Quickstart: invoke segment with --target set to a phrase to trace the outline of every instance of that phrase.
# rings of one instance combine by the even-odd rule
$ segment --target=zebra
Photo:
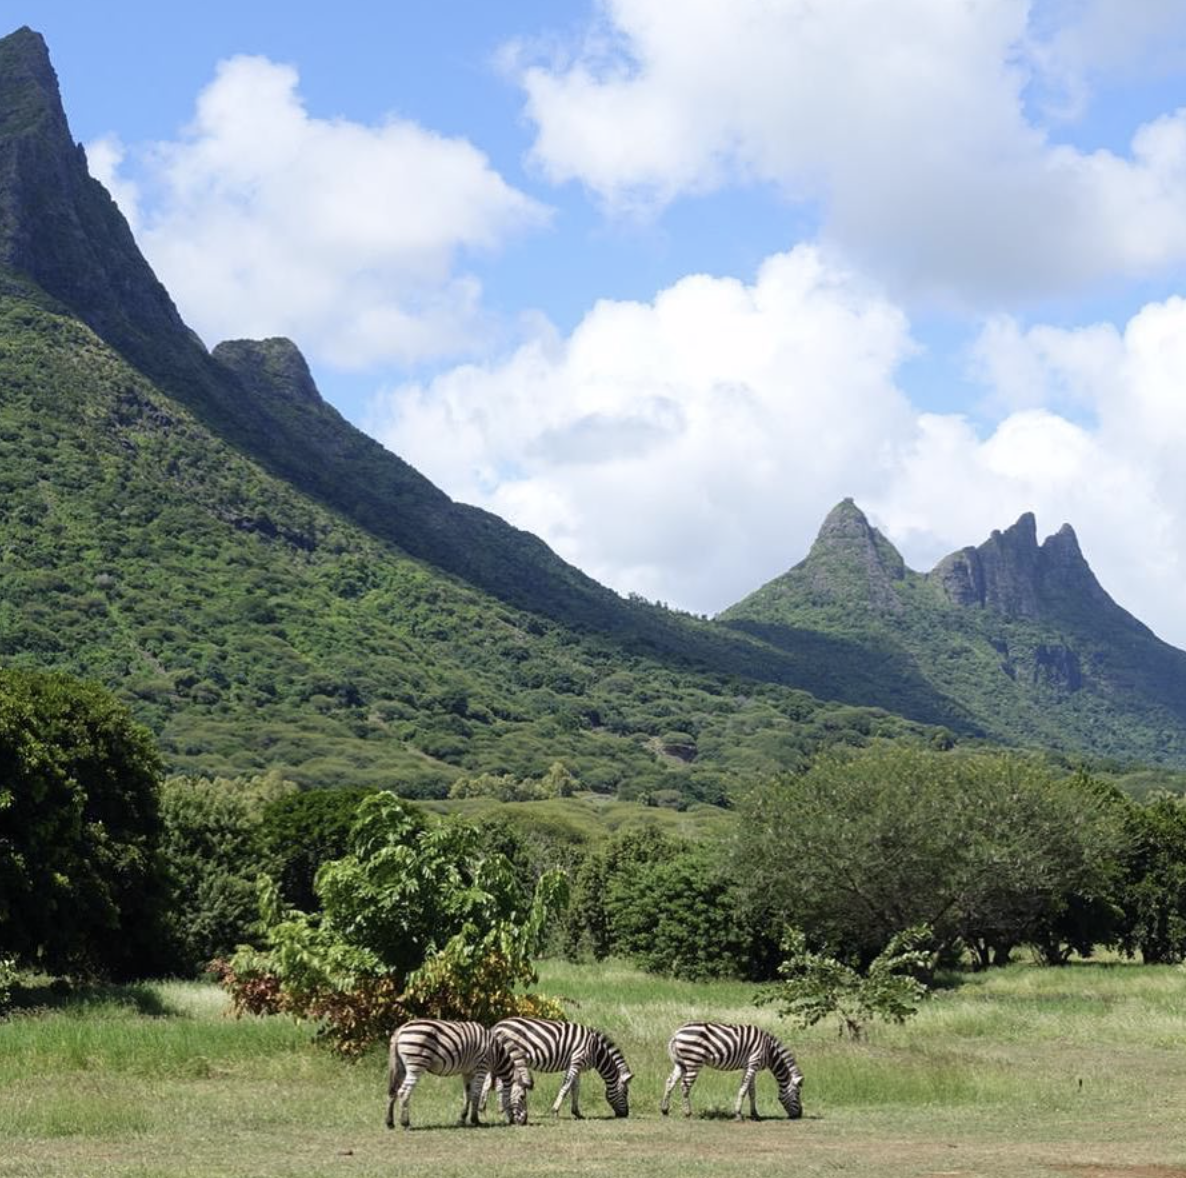
[[[389,1056],[387,1128],[394,1128],[394,1109],[398,1100],[400,1108],[400,1123],[405,1129],[410,1126],[409,1099],[423,1072],[443,1076],[462,1075],[465,1100],[459,1123],[478,1124],[479,1101],[488,1075],[501,1081],[500,1108],[507,1120],[520,1125],[526,1123],[526,1089],[532,1085],[525,1063],[513,1044],[495,1040],[488,1029],[478,1022],[419,1019],[402,1024],[391,1036]]]
[[[552,1115],[557,1115],[566,1095],[570,1094],[573,1118],[582,1119],[579,1104],[580,1072],[591,1067],[598,1071],[606,1085],[606,1098],[617,1117],[627,1117],[629,1112],[628,1087],[632,1076],[622,1052],[601,1031],[578,1024],[548,1019],[512,1017],[495,1024],[491,1034],[520,1053],[527,1066],[545,1072],[565,1072],[565,1078],[552,1107]],[[486,1080],[486,1093],[498,1076]]]
[[[701,1068],[706,1066],[723,1070],[744,1070],[743,1080],[735,1100],[734,1118],[740,1121],[743,1097],[748,1093],[751,1119],[758,1120],[755,1095],[755,1082],[758,1071],[768,1067],[778,1081],[780,1102],[791,1120],[802,1116],[801,1091],[803,1077],[791,1052],[770,1033],[756,1026],[700,1022],[692,1022],[678,1028],[668,1043],[668,1053],[675,1066],[667,1081],[660,1107],[663,1116],[668,1114],[671,1093],[677,1082],[681,1082],[685,1116],[691,1116],[690,1091]]]

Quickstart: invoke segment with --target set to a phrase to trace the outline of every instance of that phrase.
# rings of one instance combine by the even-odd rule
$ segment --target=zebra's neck
[[[593,1042],[592,1061],[596,1069],[607,1084],[616,1083],[625,1068],[625,1060],[620,1050],[599,1033],[593,1032],[594,1038]]]
[[[784,1088],[789,1084],[796,1069],[792,1055],[784,1046],[771,1036],[767,1051],[767,1062],[780,1087]]]

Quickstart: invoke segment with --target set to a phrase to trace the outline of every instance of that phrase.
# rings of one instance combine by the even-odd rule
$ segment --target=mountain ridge
[[[977,546],[964,547],[943,558],[926,574],[909,569],[895,548],[849,498],[829,513],[807,558],[718,615],[721,622],[792,650],[798,633],[807,632],[844,637],[855,660],[911,668],[937,697],[944,699],[976,729],[994,739],[1103,754],[1125,746],[1125,727],[1139,731],[1142,756],[1179,762],[1186,753],[1186,654],[1166,643],[1110,597],[1084,558],[1073,528],[1067,523],[1038,545],[1035,518],[1030,511]],[[865,698],[893,710],[908,702],[904,687],[887,672]]]
[[[287,339],[225,341],[208,353],[142,257],[124,219],[72,140],[44,40],[27,28],[0,40],[0,472],[9,504],[0,569],[0,657],[89,673],[119,688],[164,738],[175,765],[214,771],[296,764],[303,780],[382,777],[385,764],[447,780],[459,772],[538,772],[547,745],[581,761],[588,779],[720,798],[745,775],[801,766],[812,749],[885,737],[983,739],[1186,765],[1186,660],[1113,602],[1095,580],[1069,528],[1038,545],[1032,516],[917,575],[850,499],[830,513],[806,559],[710,623],[619,596],[558,557],[539,539],[480,509],[456,503],[412,467],[348,423],[321,395],[299,348]],[[656,751],[671,746],[690,770],[656,776]]]

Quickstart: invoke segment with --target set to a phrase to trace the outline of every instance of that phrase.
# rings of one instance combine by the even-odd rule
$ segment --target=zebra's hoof
[[[578,1111],[574,1110],[572,1114],[573,1118],[577,1120],[584,1120],[583,1114]]]
[[[669,1114],[669,1109],[661,1106],[660,1112],[663,1117],[667,1117]]]

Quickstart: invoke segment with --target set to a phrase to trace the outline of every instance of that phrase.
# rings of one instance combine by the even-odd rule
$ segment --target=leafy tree
[[[322,863],[344,857],[350,850],[350,837],[360,803],[375,790],[340,788],[287,792],[270,802],[261,814],[258,834],[261,850],[285,903],[306,911],[316,910],[320,903],[314,888],[315,877]]]
[[[1127,816],[1127,831],[1130,837],[1122,896],[1123,913],[1121,943],[1129,954],[1140,952],[1145,961],[1151,963],[1174,963],[1186,960],[1186,799],[1167,793],[1154,793],[1145,804],[1131,806]]]
[[[164,965],[162,919],[166,890],[159,847],[162,829],[158,805],[159,757],[149,734],[104,689],[63,676],[7,669],[0,674],[0,956],[11,955],[23,963],[54,973],[105,974],[124,979]]]
[[[656,828],[645,828],[618,835],[587,856],[575,873],[570,899],[566,914],[564,939],[566,951],[570,956],[588,955],[599,960],[619,950],[618,931],[614,925],[611,891],[628,886],[649,866],[667,860],[677,853],[679,845]]]
[[[752,974],[754,936],[747,923],[739,915],[731,881],[713,854],[700,847],[689,847],[677,853],[628,871],[618,871],[607,885],[605,903],[612,932],[613,952],[628,956],[648,971],[694,980]]]
[[[789,929],[781,946],[786,955],[778,971],[783,979],[758,996],[759,1003],[778,1003],[779,1013],[805,1028],[813,1025],[836,1014],[841,1034],[857,1041],[863,1037],[868,1023],[876,1018],[900,1024],[915,1015],[929,988],[922,979],[933,974],[938,955],[930,948],[931,930],[923,925],[896,934],[863,974],[836,958],[810,950],[805,934],[799,929]]]
[[[555,1004],[520,992],[536,980],[531,959],[541,943],[546,925],[564,903],[566,878],[559,871],[542,876],[531,895],[520,885],[504,856],[485,852],[478,829],[452,821],[425,827],[392,795],[379,792],[360,803],[349,855],[322,865],[314,882],[322,912],[313,915],[284,906],[274,883],[266,883],[262,893],[266,943],[262,952],[243,948],[224,967],[224,979],[240,1009],[286,1010],[302,1018],[314,1018],[337,1047],[350,1053],[363,1050],[412,1015],[493,1020],[517,1012],[559,1012]]]
[[[170,916],[183,970],[195,973],[216,957],[226,955],[247,938],[258,919],[257,880],[273,864],[261,839],[263,816],[275,803],[296,792],[297,786],[275,774],[246,779],[171,777],[163,784],[161,808],[165,827],[164,846],[175,894]]]
[[[1105,896],[1111,886],[1111,868],[1123,840],[1114,809],[1078,779],[1057,776],[1035,759],[1012,755],[944,753],[907,748],[887,748],[819,760],[809,771],[754,791],[747,802],[738,845],[737,875],[748,884],[749,907],[773,925],[785,923],[804,928],[812,939],[857,962],[871,963],[901,928],[930,925],[940,951],[966,944],[981,967],[1006,960],[1012,947],[1040,937],[1044,924],[1073,897]]]

